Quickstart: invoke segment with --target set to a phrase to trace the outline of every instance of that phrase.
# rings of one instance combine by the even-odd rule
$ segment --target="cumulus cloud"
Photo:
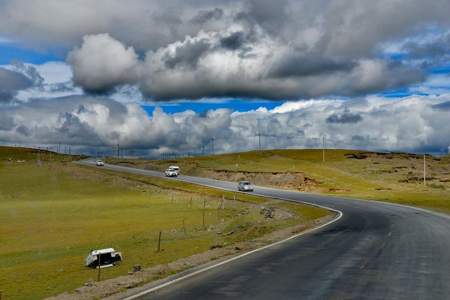
[[[64,143],[89,147],[104,147],[116,144],[159,152],[168,151],[180,152],[213,147],[219,151],[255,149],[257,132],[262,130],[264,147],[316,147],[324,134],[334,147],[368,147],[372,149],[405,150],[429,149],[439,151],[448,147],[448,75],[430,75],[425,83],[424,72],[448,62],[450,1],[446,0],[427,2],[419,0],[376,1],[336,0],[325,1],[265,0],[198,1],[170,0],[161,1],[131,0],[125,5],[119,0],[28,1],[24,0],[0,1],[0,35],[25,47],[37,49],[71,49],[66,57],[70,68],[64,63],[35,66],[19,63],[0,69],[0,142]],[[201,114],[188,111],[171,115],[157,109],[150,118],[135,102],[143,100],[199,99],[204,97],[234,97],[282,100],[315,99],[289,102],[270,110],[264,109],[243,113],[226,110],[216,110]],[[443,96],[411,97],[395,101],[365,96],[372,93],[405,87],[419,82],[423,85],[414,88],[418,93],[425,94],[438,89]],[[335,100],[335,95],[353,97],[360,100]],[[400,42],[390,53],[382,47]],[[431,32],[431,38],[422,39]]]
[[[125,47],[123,44],[109,36],[109,34],[99,34],[95,35],[85,35],[81,47],[73,49],[68,56],[68,61],[72,66],[74,74],[74,82],[90,92],[102,92],[110,90],[117,86],[135,81],[137,69],[137,55],[133,47]]]
[[[193,99],[208,97],[236,97],[276,99],[294,99],[335,94],[352,96],[404,86],[424,79],[423,73],[418,69],[409,67],[398,62],[390,63],[377,59],[363,59],[350,61],[329,59],[308,53],[302,53],[290,46],[271,39],[268,35],[259,29],[249,31],[240,25],[223,32],[200,32],[199,34],[146,53],[145,60],[138,60],[134,51],[106,34],[85,36],[82,46],[72,51],[68,60],[73,66],[75,82],[88,91],[105,91],[124,84],[135,83],[141,88],[142,92],[154,100]]]
[[[74,69],[74,81],[89,92],[103,92],[128,83],[137,84],[147,96],[153,99],[197,98],[206,97],[238,97],[277,99],[293,99],[332,95],[362,95],[406,86],[424,79],[423,70],[445,61],[444,54],[448,47],[448,34],[434,40],[427,44],[404,44],[401,50],[411,55],[397,61],[383,55],[383,45],[399,40],[403,41],[422,34],[431,27],[445,29],[450,26],[450,20],[446,12],[450,10],[450,2],[446,0],[427,2],[416,0],[384,0],[368,2],[353,0],[309,1],[253,1],[233,0],[220,3],[214,0],[194,1],[171,0],[165,1],[132,0],[126,5],[117,0],[101,0],[93,2],[86,0],[62,1],[16,1],[0,1],[0,35],[20,40],[28,47],[58,46],[73,49],[68,58]]]
[[[104,97],[73,96],[49,100],[38,100],[13,106],[0,110],[0,142],[5,143],[66,144],[87,147],[91,149],[114,146],[119,143],[124,149],[140,149],[141,153],[153,154],[164,153],[197,153],[214,150],[220,152],[252,150],[258,148],[258,134],[260,134],[263,148],[313,148],[321,146],[322,136],[326,137],[328,146],[335,148],[359,148],[376,150],[445,152],[450,142],[450,129],[448,125],[448,105],[450,94],[438,97],[411,97],[400,100],[396,100],[373,97],[350,101],[334,100],[287,102],[272,110],[262,109],[246,112],[233,112],[227,109],[211,110],[201,114],[191,111],[169,114],[157,108],[150,117],[139,105],[131,103],[120,103]]]

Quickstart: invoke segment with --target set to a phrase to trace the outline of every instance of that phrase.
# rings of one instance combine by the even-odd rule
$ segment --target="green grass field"
[[[221,203],[222,195],[228,199],[233,199],[233,194],[208,188],[161,179],[113,173],[102,170],[79,166],[71,163],[72,157],[32,151],[24,149],[0,148],[0,290],[4,299],[38,299],[73,289],[96,277],[96,271],[84,267],[84,259],[91,249],[113,247],[123,252],[124,260],[120,266],[102,270],[102,280],[125,274],[136,264],[146,267],[169,262],[208,250],[212,245],[225,245],[257,237],[274,230],[301,223],[310,226],[315,219],[330,215],[327,211],[309,206],[289,204],[248,195],[238,195],[238,201],[227,201],[225,209],[217,210]],[[266,219],[258,212],[261,204],[274,206],[290,212],[294,217],[286,219]],[[157,237],[160,229],[163,233],[162,245],[163,251],[155,254]],[[231,230],[236,233],[231,235],[221,234]],[[205,227],[202,219],[205,211]]]
[[[257,184],[297,189],[303,191],[341,196],[388,201],[427,208],[442,212],[450,213],[450,160],[449,156],[437,158],[427,155],[427,185],[423,186],[423,157],[401,153],[389,154],[357,151],[353,150],[327,150],[325,156],[325,162],[322,161],[322,150],[269,150],[201,157],[193,157],[163,161],[125,160],[109,159],[114,163],[124,163],[146,168],[162,170],[169,164],[177,164],[181,166],[183,173],[188,174],[233,180],[251,178]],[[270,175],[278,176],[277,180],[270,181]],[[297,178],[292,178],[291,174],[300,174]],[[255,176],[261,173],[265,176]]]

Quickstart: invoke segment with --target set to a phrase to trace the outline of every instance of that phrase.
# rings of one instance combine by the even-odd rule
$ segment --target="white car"
[[[253,191],[253,187],[249,181],[240,181],[238,184],[238,190],[240,191],[249,192]]]
[[[101,160],[97,160],[96,162],[96,166],[104,166],[104,162]]]
[[[168,177],[176,177],[178,176],[180,172],[180,168],[177,166],[169,166],[165,171],[165,176]]]

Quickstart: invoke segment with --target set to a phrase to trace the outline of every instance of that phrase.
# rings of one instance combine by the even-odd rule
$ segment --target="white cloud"
[[[73,77],[72,69],[69,65],[63,62],[51,61],[38,65],[33,65],[44,79],[44,83],[48,84],[65,83],[71,81]]]
[[[112,89],[116,86],[136,81],[138,60],[137,62],[137,55],[133,47],[126,47],[121,43],[107,34],[98,34],[94,35],[85,35],[81,47],[73,49],[68,56],[68,61],[72,66],[74,74],[74,83],[81,85],[85,90],[96,92],[101,92]]]
[[[251,150],[258,146],[258,118],[263,148],[309,148],[320,147],[322,136],[327,136],[327,146],[335,148],[356,148],[378,150],[446,152],[450,142],[450,128],[448,124],[448,116],[450,109],[450,93],[442,96],[412,97],[396,100],[374,97],[350,101],[339,100],[296,102],[285,103],[272,110],[263,109],[238,113],[225,109],[211,110],[204,114],[198,114],[190,110],[170,115],[157,108],[151,117],[138,105],[131,103],[119,103],[113,100],[100,97],[75,96],[49,100],[37,100],[0,110],[0,119],[7,120],[0,125],[0,140],[4,143],[32,143],[53,144],[62,143],[93,148],[98,147],[112,146],[118,143],[125,148],[144,149],[153,153],[166,152],[199,152],[203,149],[211,149],[213,138],[215,150],[219,152]],[[13,116],[10,121],[7,116]]]
[[[293,46],[273,38],[256,25],[252,30],[236,25],[223,32],[207,32],[201,31],[195,36],[188,36],[184,39],[170,44],[155,51],[147,51],[144,60],[139,60],[132,47],[127,48],[119,41],[105,34],[85,36],[83,44],[69,53],[68,60],[73,68],[75,82],[86,90],[93,92],[108,92],[126,84],[137,84],[145,95],[154,100],[199,99],[206,97],[233,97],[279,99],[293,99],[322,96],[335,93],[343,95],[363,94],[409,84],[423,79],[421,71],[409,68],[399,63],[394,64],[376,59],[360,59],[343,62],[306,53],[299,53]]]

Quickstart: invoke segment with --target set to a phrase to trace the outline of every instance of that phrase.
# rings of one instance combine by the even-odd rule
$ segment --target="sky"
[[[390,0],[371,1],[349,0],[279,0],[233,0],[227,1],[199,0],[131,1],[107,0],[90,1],[86,0],[0,0],[0,144],[55,148],[59,143],[79,152],[108,152],[118,144],[130,153],[157,157],[168,153],[176,155],[246,151],[262,148],[320,148],[324,137],[328,148],[358,149],[423,153],[448,153],[450,143],[450,1]]]

